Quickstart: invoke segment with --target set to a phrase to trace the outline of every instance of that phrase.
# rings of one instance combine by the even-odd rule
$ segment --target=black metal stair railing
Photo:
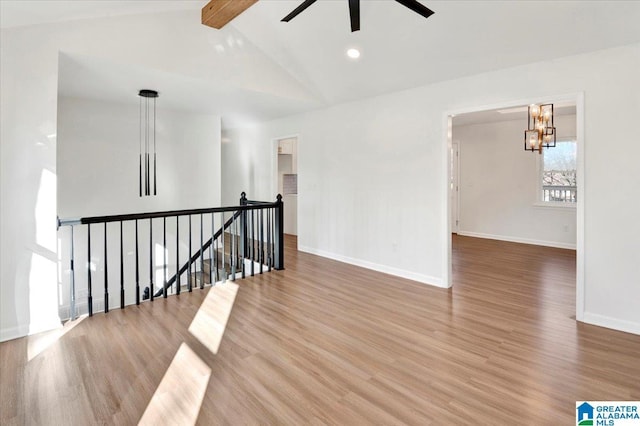
[[[155,294],[155,298],[166,293],[166,289],[172,287],[174,283],[180,279],[180,276],[186,272],[189,272],[189,277],[193,276],[192,267],[200,259],[201,271],[204,270],[204,260],[203,252],[214,246],[212,250],[210,250],[210,261],[208,265],[212,268],[212,259],[217,257],[214,253],[215,247],[214,243],[219,239],[224,238],[223,234],[233,223],[240,216],[241,212],[237,211],[224,224],[220,229],[218,229],[210,239],[204,243],[202,243],[202,221],[201,224],[200,231],[201,239],[201,246],[178,271],[177,273],[167,280],[166,285]],[[192,291],[192,281],[189,279],[188,284],[189,291]],[[179,293],[180,285],[177,288],[177,293]],[[209,275],[215,271],[211,270]],[[178,250],[176,256],[179,256]]]
[[[103,268],[104,312],[109,312],[109,279],[113,280],[108,268],[109,253],[108,237],[109,223],[120,223],[115,238],[119,238],[119,282],[120,308],[124,310],[126,289],[133,286],[135,290],[135,305],[146,299],[153,301],[155,297],[167,297],[170,292],[180,294],[183,284],[190,293],[195,285],[200,287],[227,279],[233,280],[273,269],[284,270],[284,249],[283,204],[280,194],[274,202],[249,201],[243,191],[240,200],[240,205],[236,206],[80,218],[76,219],[58,219],[58,227],[70,227],[70,237],[69,283],[70,289],[70,319],[76,318],[76,263],[78,241],[74,237],[74,229],[86,227],[87,238],[86,243],[87,262],[86,267],[87,312],[91,317],[94,312],[94,289],[97,271],[93,271],[91,238],[96,226],[102,225],[104,242],[101,255]],[[167,263],[170,256],[167,247],[167,223],[175,227],[175,267],[170,268],[176,272],[169,278]],[[124,223],[132,223],[130,239],[135,241],[135,249],[130,252],[136,259],[128,265],[124,255]],[[162,219],[162,241],[155,243],[162,248],[162,254],[154,257],[154,220]],[[147,221],[148,227],[149,245],[140,243],[140,225]],[[149,265],[148,283],[144,283],[141,261],[142,256],[148,257]],[[154,282],[154,260],[161,263],[163,277]],[[188,246],[188,259],[180,266],[180,245]],[[196,222],[195,233],[199,241],[193,251],[194,217],[199,218]],[[188,230],[181,229],[180,218],[188,217]],[[125,269],[131,270],[131,282],[127,283]],[[211,226],[207,233],[208,238],[205,242],[205,226]],[[143,252],[148,246],[148,253]],[[182,278],[187,273],[186,281]],[[183,236],[186,230],[188,237]],[[220,224],[216,231],[216,223]]]

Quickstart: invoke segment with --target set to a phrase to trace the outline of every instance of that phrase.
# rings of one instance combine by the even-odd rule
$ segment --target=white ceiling
[[[108,102],[125,104],[138,103],[139,99],[137,95],[140,89],[159,90],[158,106],[165,108],[212,114],[222,116],[226,127],[244,123],[267,120],[294,114],[300,111],[316,107],[317,103],[301,97],[293,98],[284,95],[280,96],[265,92],[247,89],[227,81],[215,82],[128,64],[121,64],[94,57],[75,54],[61,54],[59,64],[58,94],[62,96],[84,99],[94,99]]]
[[[188,44],[204,43],[203,38],[219,40],[244,40],[242,55],[220,54],[230,70],[236,70],[234,84],[209,78],[199,78],[201,61],[192,61],[194,70],[180,69],[181,75],[138,69],[109,63],[99,58],[69,56],[67,65],[70,78],[61,78],[61,92],[71,96],[123,96],[139,89],[143,81],[164,82],[168,92],[175,92],[173,107],[186,106],[227,115],[241,115],[258,120],[274,118],[318,107],[499,69],[632,43],[640,42],[640,1],[458,1],[420,0],[436,13],[427,20],[392,0],[361,0],[361,32],[350,33],[347,0],[326,0],[317,2],[289,23],[283,23],[279,20],[297,6],[301,0],[260,0],[220,31],[201,26],[198,12],[208,1],[85,1],[20,1],[0,0],[2,26],[6,27],[110,16],[141,14],[166,20],[174,16],[194,27],[174,32]],[[344,54],[349,47],[357,47],[363,53],[359,60],[349,60]],[[257,78],[267,63],[277,78]],[[105,89],[98,92],[89,90],[92,79],[102,81]],[[283,88],[301,95],[282,98]],[[212,49],[224,48],[207,40]],[[251,67],[258,59],[262,65]]]
[[[65,22],[84,19],[154,13],[182,10],[200,10],[203,5],[203,0],[101,0],[97,1],[85,0],[0,0],[0,28],[7,28],[47,23]]]
[[[347,0],[318,1],[289,23],[278,22],[300,1],[267,1],[261,0],[237,18],[233,24],[242,34],[291,73],[297,79],[329,103],[341,102],[533,62],[566,56],[640,41],[640,1],[451,1],[419,0],[435,12],[428,20],[391,0],[361,1],[361,31],[350,33]],[[343,52],[354,45],[363,52],[359,61],[347,61]]]

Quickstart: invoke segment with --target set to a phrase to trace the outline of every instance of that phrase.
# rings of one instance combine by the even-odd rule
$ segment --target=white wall
[[[526,121],[516,120],[457,126],[454,119],[453,140],[459,142],[460,151],[459,162],[460,175],[459,186],[459,234],[564,248],[576,248],[576,207],[541,207],[539,202],[540,176],[540,154],[523,150],[522,138]],[[576,136],[576,115],[564,115],[555,117],[555,123],[559,138]]]
[[[264,138],[261,127],[252,126],[244,128],[222,129],[222,205],[237,205],[242,191],[246,192],[248,198],[253,200],[268,201],[274,201],[277,194],[277,187],[273,187],[273,182],[275,178],[272,173],[275,164],[275,146],[272,140],[267,141],[263,144],[254,145],[254,141],[260,140]]]
[[[58,180],[58,214],[62,218],[199,208],[219,206],[221,201],[220,184],[220,140],[221,136],[220,117],[166,109],[162,107],[162,98],[158,98],[156,139],[158,168],[157,173],[157,196],[139,196],[139,106],[60,97],[58,104],[57,160]]]
[[[587,322],[640,333],[640,311],[636,308],[640,295],[640,263],[636,254],[640,251],[640,203],[636,196],[640,181],[634,162],[640,156],[640,146],[637,142],[636,117],[640,115],[640,44],[633,45],[493,72],[427,86],[337,106],[267,123],[250,129],[237,129],[228,134],[229,140],[223,147],[223,155],[228,162],[241,161],[237,153],[252,152],[252,157],[242,159],[243,167],[252,170],[251,176],[238,169],[238,178],[257,187],[261,178],[270,174],[268,163],[250,158],[269,158],[271,139],[286,134],[298,134],[306,142],[299,147],[299,246],[304,250],[439,285],[446,275],[443,247],[448,237],[443,203],[446,198],[444,141],[446,136],[445,116],[448,112],[541,97],[585,92],[585,197],[584,253],[585,262],[584,312],[577,312]],[[223,177],[223,185],[234,175],[228,172]],[[615,169],[615,190],[610,184]]]

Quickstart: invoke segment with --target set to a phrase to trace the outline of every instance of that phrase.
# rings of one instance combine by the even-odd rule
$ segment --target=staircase
[[[232,235],[229,233],[225,233],[225,241],[227,241],[224,251],[220,248],[215,251],[215,255],[212,255],[213,258],[208,258],[203,260],[198,270],[191,273],[190,278],[192,287],[201,287],[205,285],[223,281],[235,274],[241,269],[243,259],[237,255],[232,258],[231,249],[231,243]],[[235,246],[240,245],[239,236],[233,236]],[[182,284],[183,290],[188,288],[188,283]],[[250,264],[248,259],[245,265],[245,271]],[[225,259],[223,265],[220,259]],[[211,279],[212,275],[214,279]]]

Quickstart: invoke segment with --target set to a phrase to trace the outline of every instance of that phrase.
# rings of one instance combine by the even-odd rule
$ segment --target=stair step
[[[210,277],[208,273],[204,274],[203,274],[199,272],[193,272],[190,277],[192,287],[195,286],[199,286],[201,282],[201,281],[204,277],[204,284],[211,284],[211,282]],[[183,286],[185,285],[184,283]]]
[[[211,263],[209,258],[206,258],[203,263],[205,271],[208,272],[210,267],[210,263]],[[229,269],[230,269],[231,266],[229,257],[225,257],[224,262],[224,268]],[[218,258],[217,261],[214,260],[213,265],[215,267],[217,263],[218,268],[221,269],[223,267],[221,258]],[[240,265],[242,261],[239,257],[236,262],[236,265]]]

